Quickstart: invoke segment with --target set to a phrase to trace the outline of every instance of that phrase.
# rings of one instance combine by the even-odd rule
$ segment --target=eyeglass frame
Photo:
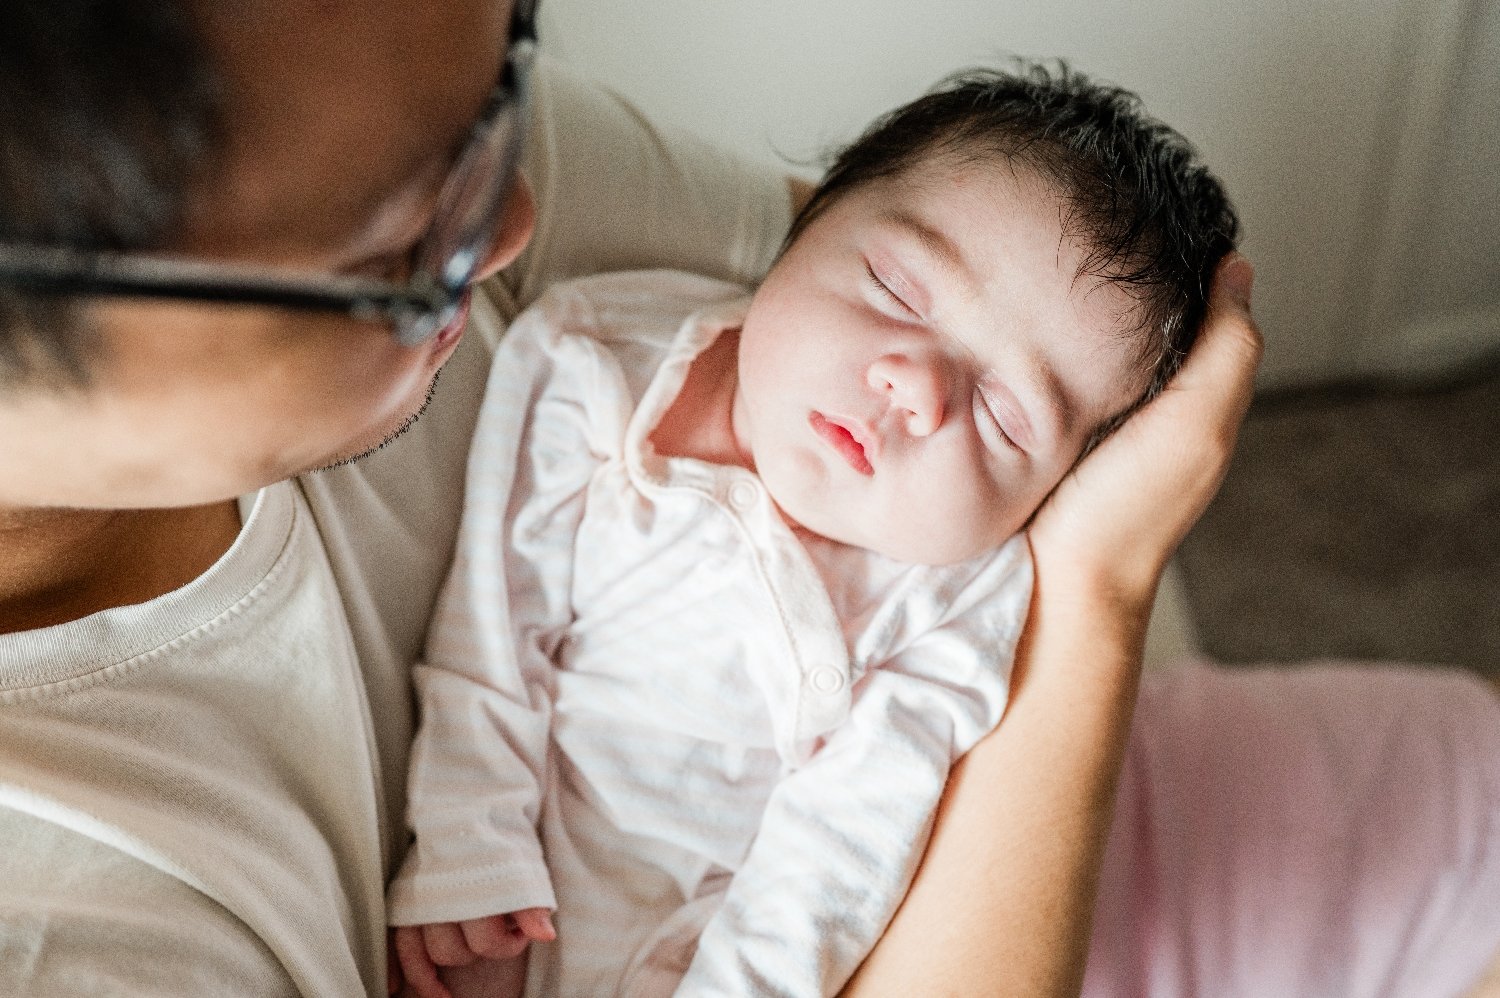
[[[86,251],[70,248],[0,242],[0,285],[32,294],[106,296],[269,306],[304,311],[342,312],[361,321],[389,321],[394,338],[405,347],[419,346],[457,318],[466,290],[482,262],[511,192],[530,120],[530,82],[536,56],[535,0],[518,0],[510,24],[510,43],[497,81],[442,185],[433,218],[413,251],[419,265],[404,283],[336,273],[320,275],[177,257]],[[464,220],[473,200],[460,200],[467,179],[481,168],[494,171],[499,183],[480,194],[491,199],[488,223],[439,258],[428,259],[438,236],[453,222]],[[492,150],[488,140],[512,131],[504,145]]]

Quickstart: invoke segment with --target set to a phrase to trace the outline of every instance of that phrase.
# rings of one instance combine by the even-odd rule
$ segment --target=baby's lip
[[[874,439],[865,427],[855,421],[837,417],[830,417],[814,410],[809,416],[809,423],[816,434],[844,458],[853,470],[862,475],[871,476],[875,472],[869,458],[874,451]]]

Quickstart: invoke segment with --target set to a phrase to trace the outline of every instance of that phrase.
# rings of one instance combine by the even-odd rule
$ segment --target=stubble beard
[[[360,452],[336,459],[317,470],[324,471],[351,465],[387,447],[410,430],[428,409],[435,397],[442,370],[441,366],[434,374],[420,405],[378,443]]]

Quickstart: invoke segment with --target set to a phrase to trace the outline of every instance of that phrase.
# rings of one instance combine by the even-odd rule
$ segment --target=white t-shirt
[[[537,119],[525,167],[538,195],[538,230],[527,255],[476,295],[468,335],[443,372],[437,398],[421,421],[399,442],[359,464],[268,487],[255,497],[238,541],[202,578],[146,604],[111,609],[71,623],[0,637],[0,995],[385,995],[384,883],[403,848],[404,779],[412,726],[410,676],[457,532],[464,462],[492,351],[507,320],[551,281],[602,268],[674,266],[746,281],[767,267],[789,220],[785,185],[684,136],[662,135],[620,101],[544,62],[537,76]]]
[[[515,322],[497,354],[475,435],[454,569],[441,595],[417,681],[422,721],[412,754],[410,821],[418,837],[389,893],[392,924],[448,922],[540,906],[556,908],[557,943],[533,948],[527,995],[692,995],[832,994],[874,945],[907,889],[952,763],[1000,720],[1031,591],[1031,560],[1024,536],[957,565],[916,566],[790,528],[752,471],[654,451],[649,438],[677,399],[694,358],[743,320],[749,301],[742,287],[681,272],[643,271],[586,278],[553,288]]]

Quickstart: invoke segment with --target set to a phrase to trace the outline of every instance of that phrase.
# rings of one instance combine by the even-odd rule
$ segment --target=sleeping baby
[[[680,272],[615,273],[555,287],[512,325],[497,354],[472,450],[459,547],[416,678],[423,718],[411,761],[409,822],[416,839],[389,893],[394,943],[406,981],[426,997],[446,994],[434,965],[527,953],[526,996],[829,995],[841,988],[882,933],[910,883],[951,764],[1000,721],[1032,583],[1024,525],[1077,460],[1167,382],[1197,333],[1213,268],[1233,246],[1238,224],[1221,188],[1178,134],[1143,114],[1134,96],[1071,72],[1028,65],[1015,72],[970,72],[884,117],[840,156],[800,215],[777,262],[755,292]]]

